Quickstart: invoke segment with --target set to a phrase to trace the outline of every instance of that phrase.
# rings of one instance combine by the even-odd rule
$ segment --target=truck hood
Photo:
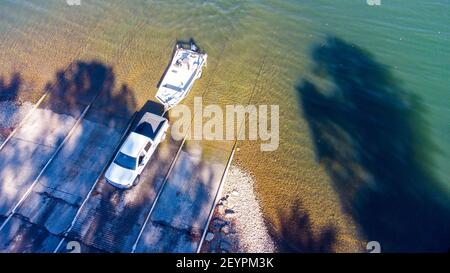
[[[130,187],[136,177],[136,172],[132,170],[124,168],[118,165],[113,162],[108,169],[105,174],[105,177],[108,181],[113,183],[120,187]]]

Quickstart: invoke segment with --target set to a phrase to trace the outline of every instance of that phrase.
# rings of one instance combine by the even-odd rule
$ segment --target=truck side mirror
[[[139,157],[139,164],[140,166],[144,165],[144,162],[145,154],[141,154]]]

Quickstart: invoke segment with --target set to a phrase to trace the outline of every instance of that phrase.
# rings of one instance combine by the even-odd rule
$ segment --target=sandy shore
[[[238,252],[253,253],[268,253],[276,251],[276,247],[269,234],[265,224],[259,203],[254,191],[254,178],[249,174],[245,172],[233,164],[228,173],[227,178],[224,182],[221,199],[216,206],[213,217],[209,226],[207,235],[202,248],[202,252],[230,252],[234,253]]]

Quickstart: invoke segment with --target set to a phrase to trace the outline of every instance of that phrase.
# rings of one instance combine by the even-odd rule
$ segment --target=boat
[[[172,108],[181,102],[188,94],[192,88],[195,81],[201,77],[203,68],[207,63],[207,54],[200,52],[195,44],[191,43],[190,48],[183,48],[182,44],[177,44],[173,58],[159,86],[156,96],[157,100],[163,104],[166,110],[166,111]]]

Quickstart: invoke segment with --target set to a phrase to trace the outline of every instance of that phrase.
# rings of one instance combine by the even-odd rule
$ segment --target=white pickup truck
[[[128,135],[105,174],[105,179],[113,186],[124,189],[130,188],[139,182],[140,175],[159,144],[161,142],[165,139],[169,124],[166,118],[147,112],[144,115],[134,130]]]

